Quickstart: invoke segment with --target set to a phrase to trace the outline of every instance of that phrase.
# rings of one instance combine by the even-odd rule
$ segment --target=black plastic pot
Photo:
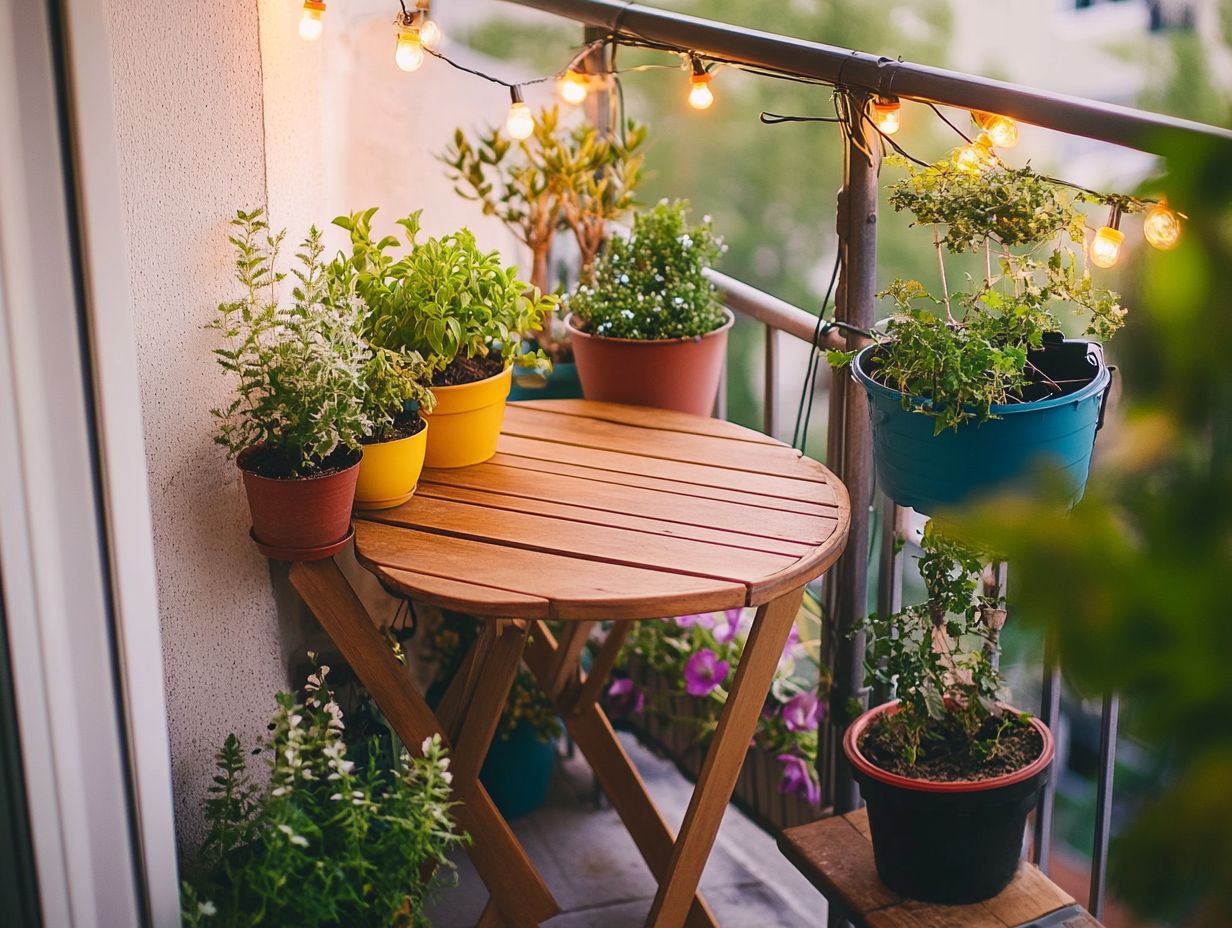
[[[858,718],[847,731],[843,747],[868,808],[870,830],[878,874],[887,887],[908,898],[943,904],[968,904],[994,897],[1012,881],[1020,862],[1027,816],[1037,803],[1054,758],[1054,741],[1048,728],[1036,718],[1031,720],[1043,739],[1044,748],[1037,760],[1013,773],[980,781],[938,782],[914,779],[891,773],[873,765],[858,748],[858,741],[872,720],[882,713],[898,711],[896,702],[876,707]]]

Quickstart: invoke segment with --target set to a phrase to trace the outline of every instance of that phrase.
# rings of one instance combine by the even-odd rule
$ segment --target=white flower
[[[343,798],[341,793],[334,793],[329,797],[331,801],[339,801]]]
[[[307,839],[304,836],[296,834],[291,836],[290,839],[291,843],[303,847],[307,847],[309,843]]]
[[[278,787],[272,790],[272,795],[276,797],[280,797],[285,795],[288,793],[288,789],[285,787]]]
[[[294,831],[290,826],[283,824],[278,824],[278,830],[289,836],[294,835]]]
[[[212,916],[217,914],[217,909],[214,903],[208,900],[205,900],[198,903],[198,913],[205,916]]]
[[[441,775],[443,780],[447,784],[451,784],[453,779],[453,774],[445,770]]]
[[[364,792],[357,790],[351,792],[352,798],[362,799],[364,796]]]
[[[421,745],[421,754],[428,754],[434,742],[434,737],[431,736],[424,739]]]

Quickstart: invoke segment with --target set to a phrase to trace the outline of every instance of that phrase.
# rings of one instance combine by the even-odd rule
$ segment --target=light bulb
[[[981,112],[977,112],[972,114],[975,121],[988,136],[992,145],[1001,148],[1012,148],[1018,143],[1019,133],[1017,125],[1013,119],[1002,115]]]
[[[523,140],[530,137],[536,128],[533,116],[523,99],[521,87],[516,85],[511,88],[511,105],[506,122],[506,130],[511,137],[516,140]]]
[[[424,18],[421,24],[419,33],[421,44],[428,49],[434,49],[439,45],[443,35],[439,25],[433,20],[428,18]]]
[[[314,41],[320,38],[323,31],[322,15],[326,8],[325,3],[318,0],[304,0],[302,13],[298,28],[300,37],[307,41]]]
[[[1091,243],[1090,250],[1090,258],[1093,264],[1102,268],[1111,268],[1117,263],[1125,234],[1118,229],[1111,226],[1104,226],[1099,229]]]
[[[872,116],[874,123],[879,131],[887,136],[895,134],[901,128],[901,104],[897,97],[877,97],[872,104]]]
[[[689,106],[701,111],[707,109],[714,104],[714,96],[709,86],[712,76],[705,69],[699,59],[691,58],[691,88],[688,97]]]
[[[395,56],[395,60],[398,67],[405,72],[412,72],[417,70],[422,66],[425,56],[419,33],[410,29],[403,29],[398,32]]]
[[[992,140],[988,133],[982,131],[973,143],[957,148],[954,157],[954,162],[959,169],[967,173],[976,174],[982,172],[990,165],[992,158]]]
[[[587,79],[585,75],[577,71],[569,69],[559,82],[558,90],[563,101],[572,105],[580,105],[586,100],[589,90]]]
[[[1146,211],[1143,223],[1144,235],[1149,244],[1158,249],[1167,250],[1176,246],[1180,237],[1182,228],[1180,215],[1170,208],[1164,199]]]

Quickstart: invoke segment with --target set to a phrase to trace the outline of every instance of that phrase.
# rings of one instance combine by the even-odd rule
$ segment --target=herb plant
[[[883,713],[870,728],[862,749],[877,765],[908,774],[916,769],[967,768],[965,779],[996,775],[1022,766],[1018,759],[1005,756],[1005,733],[1027,727],[1026,717],[1003,709],[998,702],[1004,687],[994,659],[1005,614],[1003,600],[980,590],[986,556],[941,533],[934,521],[926,526],[919,565],[928,600],[890,616],[871,616],[864,625],[869,637],[866,659],[867,681],[894,686],[900,704],[897,713]]]
[[[494,351],[506,365],[519,358],[521,333],[536,329],[557,301],[518,279],[516,268],[505,267],[498,252],[482,252],[468,229],[420,242],[420,211],[398,220],[406,235],[408,248],[399,258],[390,253],[399,243],[393,235],[374,240],[370,224],[376,208],[334,219],[334,223],[350,233],[352,245],[351,265],[357,273],[357,290],[367,307],[366,328],[373,345],[396,352],[418,352],[440,370],[459,359],[483,359]]]
[[[220,423],[215,440],[233,456],[250,447],[261,445],[260,472],[269,476],[307,477],[339,463],[333,453],[356,448],[375,425],[365,404],[365,380],[373,355],[364,336],[360,305],[353,292],[324,269],[320,232],[313,226],[297,255],[290,307],[280,303],[278,292],[285,275],[276,268],[285,231],[271,234],[261,209],[236,214],[229,239],[236,252],[236,277],[243,289],[240,298],[219,305],[219,316],[206,326],[222,335],[225,345],[213,350],[220,366],[237,381],[236,396],[227,407],[211,411]]]
[[[662,201],[651,210],[635,214],[633,231],[629,238],[612,238],[597,263],[594,286],[582,284],[567,302],[578,326],[591,335],[632,339],[698,338],[724,325],[726,317],[706,273],[723,249],[722,242],[712,231],[709,216],[694,226],[688,222],[688,203]]]
[[[994,159],[972,172],[954,157],[920,168],[901,158],[887,159],[904,167],[908,176],[893,187],[890,200],[896,210],[912,212],[916,224],[933,226],[943,291],[939,299],[916,280],[897,280],[878,296],[891,298],[896,308],[872,364],[871,376],[903,394],[903,407],[935,418],[935,433],[971,420],[995,418],[992,406],[1021,401],[1028,386],[1041,385],[1056,395],[1063,391],[1032,364],[1029,352],[1044,348],[1044,334],[1062,328],[1054,309],[1067,306],[1087,321],[1082,335],[1107,340],[1123,323],[1125,312],[1116,293],[1093,285],[1084,252],[1085,218],[1079,202],[1111,202],[1111,198],[1072,192],[1026,167],[1013,169]],[[984,252],[985,274],[964,291],[950,291],[942,253]],[[834,351],[830,360],[837,365],[848,363],[854,354]],[[1117,199],[1127,209],[1134,203]]]
[[[206,805],[208,832],[195,869],[182,894],[183,924],[228,928],[295,925],[307,928],[390,928],[429,928],[422,904],[450,866],[446,853],[466,839],[452,832],[449,762],[439,738],[425,740],[416,759],[404,753],[397,769],[358,765],[347,756],[342,713],[327,683],[328,667],[322,665],[308,680],[304,702],[281,692],[264,751],[270,767],[268,781],[255,782],[247,772],[246,752],[232,733],[217,754],[217,769]]]

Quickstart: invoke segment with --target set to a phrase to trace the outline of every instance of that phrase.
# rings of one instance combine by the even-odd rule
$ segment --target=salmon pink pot
[[[858,743],[869,726],[880,714],[898,712],[896,701],[865,712],[847,730],[842,745],[867,806],[876,867],[881,880],[893,891],[910,898],[951,905],[977,902],[995,896],[1012,881],[1020,861],[1027,816],[1036,805],[1054,758],[1054,740],[1048,728],[1038,718],[1029,720],[1042,737],[1043,747],[1038,758],[1015,772],[979,781],[928,781],[895,774],[874,765],[861,751]]]
[[[330,557],[343,547],[351,536],[350,516],[358,477],[360,454],[356,452],[350,467],[317,477],[299,478],[272,478],[259,475],[248,468],[259,449],[249,447],[236,458],[242,473],[252,519],[252,537],[263,554],[274,559],[308,561]]]
[[[612,338],[590,335],[575,326],[571,315],[566,317],[565,324],[569,332],[584,396],[589,400],[659,407],[705,416],[712,416],[725,358],[729,332],[734,322],[733,314],[725,309],[726,321],[722,326],[698,338],[647,340]]]

